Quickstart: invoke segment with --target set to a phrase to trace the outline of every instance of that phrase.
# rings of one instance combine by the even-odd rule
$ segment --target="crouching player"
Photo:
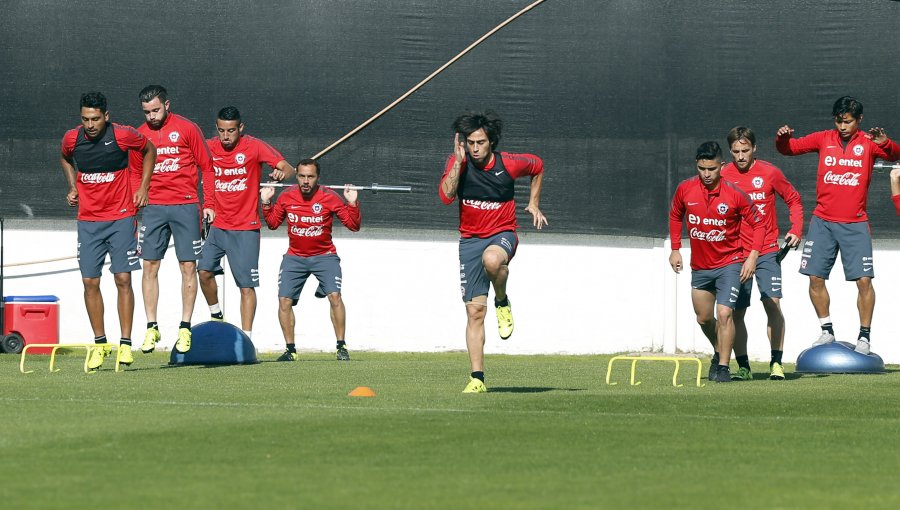
[[[683,263],[680,251],[683,220],[687,218],[691,248],[692,290],[692,302],[698,323],[715,350],[707,379],[718,382],[731,382],[729,363],[735,335],[733,316],[741,284],[752,278],[765,235],[765,229],[748,197],[733,184],[721,178],[722,152],[718,143],[711,141],[700,145],[696,154],[698,175],[680,183],[674,196],[669,217],[669,225],[672,250],[668,261],[675,272],[680,273]],[[740,235],[742,220],[753,227],[751,250],[745,260]]]
[[[350,360],[345,341],[345,309],[341,295],[342,275],[339,258],[332,240],[332,225],[334,215],[351,231],[360,231],[361,218],[357,200],[357,191],[348,184],[344,191],[345,203],[334,190],[319,187],[320,167],[316,160],[306,159],[299,162],[297,170],[298,187],[292,187],[280,195],[273,206],[274,187],[262,187],[260,194],[265,221],[270,229],[276,229],[288,218],[289,251],[284,255],[279,274],[279,319],[286,345],[286,350],[277,361],[295,361],[297,357],[294,335],[295,319],[293,308],[297,303],[304,284],[312,273],[320,283],[315,296],[328,298],[330,305],[330,314],[337,341],[336,350],[337,359],[341,361]]]

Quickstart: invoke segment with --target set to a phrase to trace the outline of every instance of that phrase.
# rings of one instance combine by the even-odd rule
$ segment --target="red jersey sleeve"
[[[281,161],[285,160],[284,156],[278,151],[270,145],[262,140],[257,139],[257,146],[258,160],[268,165],[274,169]]]
[[[750,250],[762,251],[766,233],[765,223],[761,219],[758,214],[757,210],[743,192],[739,193],[737,202],[739,206],[739,211],[745,222],[751,225],[753,229],[753,236]]]
[[[65,158],[69,159],[73,156],[78,130],[78,128],[67,131],[64,135],[61,145],[61,153]]]
[[[133,127],[116,124],[114,132],[117,144],[124,150],[141,151],[144,149],[147,143],[147,138],[141,134],[135,129]]]
[[[189,141],[189,145],[197,165],[201,172],[203,195],[203,209],[215,209],[215,176],[212,164],[211,156],[203,134],[199,127],[195,123],[190,122],[193,129],[190,130],[191,136]]]
[[[351,206],[341,201],[341,204],[335,210],[336,215],[342,224],[349,230],[355,232],[359,231],[361,227],[361,215],[358,201],[355,206]]]
[[[782,172],[776,169],[773,173],[774,180],[773,184],[773,188],[781,197],[789,209],[789,214],[791,227],[788,232],[801,237],[803,222],[803,209],[801,197],[792,184],[787,180]]]
[[[798,138],[793,138],[790,134],[776,137],[776,148],[782,154],[790,156],[798,155],[818,151],[821,145],[822,140],[826,131],[820,131]]]
[[[874,153],[875,157],[891,162],[900,160],[900,146],[892,140],[888,138],[886,141],[881,144],[874,144],[875,148]]]
[[[892,201],[894,205],[895,209],[897,215],[900,216],[900,195],[896,195],[892,196]]]
[[[274,230],[280,226],[286,217],[286,208],[282,199],[283,193],[275,200],[274,204],[264,205],[262,207],[264,219],[269,229]]]
[[[669,216],[669,230],[671,242],[671,247],[673,250],[680,249],[682,245],[681,240],[681,235],[683,227],[683,219],[685,212],[684,199],[684,186],[682,183],[676,190],[672,203]]]
[[[525,176],[534,176],[543,173],[543,162],[539,157],[531,154],[517,154],[503,153],[503,163],[510,175],[515,179]]]
[[[446,205],[451,204],[455,199],[446,196],[443,190],[443,185],[448,175],[454,164],[456,159],[454,154],[452,154],[446,159],[445,168],[439,183],[438,190],[441,201]],[[465,159],[461,164],[461,174],[465,169]]]

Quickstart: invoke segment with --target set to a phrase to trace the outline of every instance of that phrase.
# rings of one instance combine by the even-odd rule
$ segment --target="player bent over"
[[[452,125],[455,132],[454,153],[448,159],[439,185],[439,196],[443,203],[448,205],[459,197],[459,232],[460,282],[467,315],[466,340],[471,366],[471,377],[463,393],[481,393],[487,391],[484,382],[484,347],[485,339],[484,322],[489,288],[493,286],[495,294],[494,300],[500,337],[504,340],[513,334],[514,325],[510,303],[505,291],[509,272],[508,265],[515,253],[518,243],[514,195],[514,180],[520,177],[531,176],[530,200],[525,210],[533,215],[533,225],[539,230],[548,223],[539,208],[543,171],[543,161],[535,155],[495,152],[501,136],[502,122],[492,111],[482,113],[471,113],[458,117]]]
[[[765,228],[765,239],[757,262],[755,276],[762,304],[767,316],[767,332],[771,348],[770,379],[784,380],[782,361],[785,332],[785,321],[780,305],[782,295],[782,276],[780,264],[777,260],[779,232],[777,221],[775,194],[779,195],[790,210],[791,229],[785,235],[785,241],[790,248],[799,245],[803,222],[803,209],[800,195],[779,169],[770,163],[756,158],[756,142],[754,132],[748,128],[740,126],[733,129],[726,135],[733,161],[722,167],[721,178],[733,183],[748,196]],[[741,380],[752,380],[752,374],[747,353],[748,335],[744,319],[751,300],[753,282],[751,278],[742,284],[734,312],[735,333],[734,352],[739,367],[734,377]],[[752,242],[753,227],[745,223],[741,229],[741,240],[746,254]]]
[[[722,152],[718,143],[711,141],[699,145],[696,155],[698,175],[680,183],[673,198],[669,219],[669,225],[672,250],[668,261],[675,272],[680,273],[684,265],[680,251],[683,220],[687,219],[691,250],[691,270],[692,302],[698,323],[715,350],[707,379],[718,382],[731,382],[729,364],[735,333],[733,314],[741,283],[752,279],[766,230],[748,197],[733,184],[721,178]],[[753,237],[750,252],[745,257],[740,237],[742,220],[753,227]]]
[[[361,217],[357,199],[358,192],[348,184],[344,191],[345,203],[333,189],[319,187],[320,167],[316,160],[305,159],[299,162],[297,170],[298,187],[292,187],[280,194],[273,206],[271,200],[275,192],[273,187],[263,187],[260,193],[265,221],[270,229],[276,229],[287,219],[288,223],[289,249],[283,257],[279,275],[279,319],[287,348],[277,361],[293,361],[297,359],[295,340],[295,317],[293,308],[297,303],[304,284],[310,275],[314,275],[318,281],[317,297],[327,297],[330,304],[330,314],[337,342],[336,351],[337,359],[341,361],[349,360],[345,339],[345,307],[341,296],[342,274],[339,258],[332,240],[332,228],[334,215],[351,231],[360,231]]]
[[[857,303],[860,321],[860,328],[855,351],[869,355],[871,326],[875,303],[873,251],[866,207],[874,160],[878,158],[894,162],[900,158],[900,147],[887,137],[883,129],[875,126],[866,133],[858,130],[863,117],[863,104],[854,98],[844,95],[833,104],[834,129],[816,132],[800,138],[792,138],[794,130],[787,125],[777,129],[776,146],[780,153],[791,156],[818,151],[819,161],[817,173],[816,204],[807,234],[801,261],[800,273],[810,277],[809,295],[821,325],[821,332],[812,345],[826,344],[836,341],[830,315],[830,298],[825,282],[829,276],[837,255],[840,251],[846,281],[855,281],[858,291]]]

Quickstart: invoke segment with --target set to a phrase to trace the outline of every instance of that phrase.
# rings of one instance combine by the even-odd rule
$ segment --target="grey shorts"
[[[295,306],[297,303],[301,292],[309,276],[314,275],[319,283],[316,293],[316,297],[323,298],[332,293],[340,293],[342,284],[342,272],[338,255],[334,254],[327,254],[309,257],[302,257],[285,254],[283,258],[279,274],[278,287],[278,297],[290,298]]]
[[[105,222],[83,221],[77,221],[77,256],[79,268],[83,278],[99,278],[108,252],[110,259],[110,272],[114,274],[134,271],[140,269],[137,251],[137,232],[135,216]]]
[[[490,281],[483,267],[482,256],[487,247],[494,245],[501,247],[508,255],[511,262],[518,245],[518,237],[514,231],[505,231],[486,238],[460,238],[459,243],[460,277],[460,286],[463,302],[470,302],[475,296],[487,295],[490,288]]]
[[[224,230],[214,226],[210,230],[207,238],[204,244],[198,266],[198,270],[207,271],[219,274],[223,272],[220,264],[223,257],[227,256],[235,283],[240,288],[254,288],[259,286],[259,272],[260,230]]]
[[[840,251],[846,281],[857,280],[862,277],[874,277],[872,242],[868,222],[844,223],[830,222],[813,215],[801,255],[800,274],[819,277],[827,280],[835,262],[838,251]]]
[[[760,300],[772,298],[782,298],[782,276],[780,264],[776,263],[777,251],[759,256],[756,266],[755,275],[756,282],[760,292]],[[735,307],[739,309],[750,307],[752,293],[753,279],[749,279],[741,285],[738,300]]]
[[[691,285],[693,289],[704,290],[715,293],[716,297],[716,303],[735,309],[739,293],[741,263],[735,263],[720,268],[708,270],[696,270],[692,271],[691,280]]]
[[[179,261],[195,261],[199,258],[202,247],[200,233],[201,218],[198,204],[181,204],[179,205],[148,205],[142,211],[142,218],[138,242],[141,258],[148,260],[160,260],[164,258],[170,238],[174,238],[176,255]]]

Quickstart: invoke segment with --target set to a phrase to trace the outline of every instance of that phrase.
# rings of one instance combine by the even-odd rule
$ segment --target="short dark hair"
[[[501,138],[502,122],[495,112],[488,110],[483,112],[469,112],[457,118],[453,123],[452,128],[456,133],[460,133],[466,136],[482,128],[487,135],[491,145],[491,149],[495,150]]]
[[[730,148],[737,140],[746,139],[752,146],[756,147],[756,141],[754,132],[749,128],[742,126],[737,126],[730,130],[727,136],[728,147]]]
[[[721,160],[722,156],[722,151],[720,145],[714,141],[708,141],[703,143],[698,147],[695,158],[697,161],[704,160]]]
[[[149,102],[158,97],[161,102],[167,101],[167,91],[162,85],[149,85],[143,88],[139,94],[139,98],[142,103]]]
[[[320,166],[317,160],[310,158],[306,158],[299,161],[296,168],[299,172],[299,168],[301,165],[310,166],[314,166],[316,169],[316,173],[318,177],[321,173]]]
[[[241,118],[239,110],[233,106],[226,106],[219,111],[217,117],[218,119],[227,121],[236,120],[240,123],[241,122]]]
[[[100,92],[89,92],[81,95],[80,100],[80,108],[92,108],[99,109],[102,113],[107,113],[107,98]]]
[[[850,96],[843,96],[836,101],[833,106],[833,117],[840,117],[847,113],[849,113],[854,118],[858,120],[862,117],[863,111],[863,104],[856,99]]]

